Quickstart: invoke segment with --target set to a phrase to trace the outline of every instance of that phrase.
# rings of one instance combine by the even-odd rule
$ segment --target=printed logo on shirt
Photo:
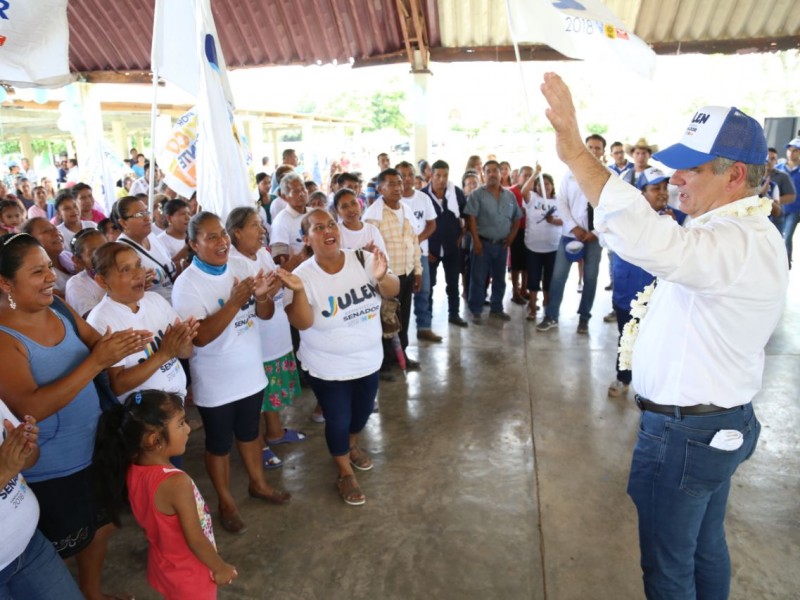
[[[358,289],[353,288],[342,296],[335,297],[330,295],[328,299],[329,310],[321,310],[321,315],[326,318],[330,318],[335,316],[341,311],[345,311],[350,310],[341,319],[346,322],[357,322],[356,320],[362,321],[371,319],[378,315],[380,310],[380,304],[367,307],[359,307],[359,305],[370,299],[377,297],[378,295],[375,287],[370,284],[367,284]]]
[[[11,507],[16,509],[23,501],[28,490],[25,480],[21,475],[18,475],[13,478],[4,486],[0,490],[0,501],[9,501]]]
[[[424,215],[424,211],[420,211],[422,210],[418,211],[414,211],[413,213],[415,218],[420,221],[423,219]]]
[[[165,332],[160,329],[155,333],[152,341],[148,343],[144,349],[144,358],[140,358],[138,361],[139,364],[143,363],[157,352],[161,345]],[[173,370],[173,368],[178,362],[178,358],[173,358],[160,366],[159,371],[163,373],[169,373],[168,379],[171,380],[177,374],[177,370]],[[169,325],[166,329],[169,330]]]

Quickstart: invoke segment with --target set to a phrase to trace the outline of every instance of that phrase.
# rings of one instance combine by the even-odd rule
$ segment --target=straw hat
[[[634,144],[624,144],[625,153],[632,156],[634,149],[641,148],[648,150],[651,155],[658,151],[659,146],[655,144],[648,144],[645,138],[641,138]]]

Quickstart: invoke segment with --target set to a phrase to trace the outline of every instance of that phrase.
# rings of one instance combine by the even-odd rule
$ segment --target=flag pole
[[[537,139],[533,128],[534,123],[533,116],[524,75],[523,67],[519,50],[519,47],[512,21],[510,0],[506,0],[507,15],[509,31],[514,49],[516,62],[518,66],[523,95],[528,116],[529,129],[532,139],[534,150],[535,150]],[[546,193],[543,176],[543,174],[540,170],[539,176],[540,190],[543,197],[546,197]],[[535,162],[538,162],[538,156]]]
[[[149,177],[148,184],[148,210],[152,213],[154,209],[154,189],[156,166],[156,130],[157,110],[158,104],[157,100],[159,75],[158,70],[158,61],[154,61],[155,51],[158,40],[161,23],[160,24],[161,12],[159,6],[155,6],[154,13],[153,38],[151,48],[151,64],[153,87],[153,99],[151,109],[151,156]]]

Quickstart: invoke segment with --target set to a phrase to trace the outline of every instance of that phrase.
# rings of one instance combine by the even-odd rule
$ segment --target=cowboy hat
[[[651,155],[658,151],[658,145],[654,144],[648,144],[645,138],[641,138],[634,144],[625,144],[624,147],[626,154],[631,155],[636,148],[643,148],[649,151]]]

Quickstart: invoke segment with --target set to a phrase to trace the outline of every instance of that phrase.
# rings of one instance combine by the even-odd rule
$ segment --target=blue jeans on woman
[[[33,600],[80,600],[84,598],[61,558],[57,554],[51,542],[37,529],[23,552],[0,572],[0,598],[7,598]]]
[[[578,310],[581,319],[589,320],[595,296],[602,249],[597,240],[585,243],[583,256],[584,264],[584,270],[583,289]],[[549,302],[545,310],[546,316],[558,321],[566,283],[573,262],[566,256],[565,245],[574,239],[562,236],[557,253],[551,285]]]
[[[750,457],[755,448],[761,427],[753,412],[752,403],[719,413],[679,417],[646,411],[642,412],[638,439],[634,450],[627,491],[638,510],[640,547],[645,593],[649,600],[724,600],[728,598],[730,583],[730,562],[724,528],[724,520],[731,479],[739,464]],[[741,431],[744,443],[736,450],[722,450],[709,445],[715,434],[722,429]]]
[[[325,437],[330,454],[335,457],[347,455],[350,450],[350,435],[361,433],[374,409],[379,383],[379,372],[377,371],[369,375],[357,379],[345,380],[324,380],[308,374],[308,380],[325,417]]]

